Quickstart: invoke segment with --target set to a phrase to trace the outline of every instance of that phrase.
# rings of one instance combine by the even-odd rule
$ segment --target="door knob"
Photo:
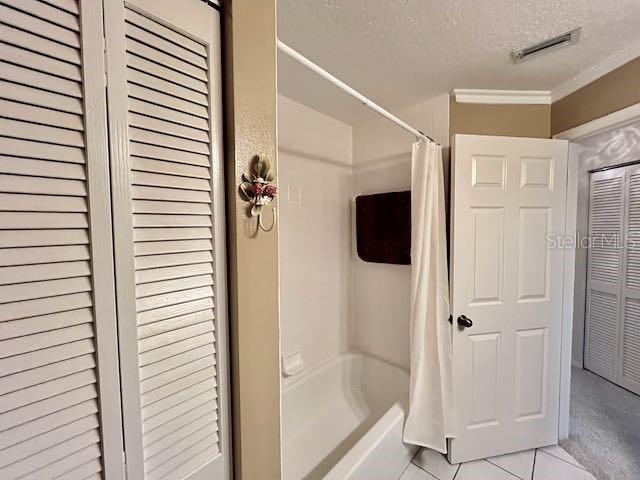
[[[471,319],[464,315],[461,315],[457,317],[457,325],[463,328],[467,328],[472,327],[473,323]]]

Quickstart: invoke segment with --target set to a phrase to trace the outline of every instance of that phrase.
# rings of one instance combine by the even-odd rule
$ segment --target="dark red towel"
[[[369,262],[407,265],[411,263],[410,253],[411,237],[411,192],[407,191],[360,196],[356,197],[356,214],[357,248],[358,254],[362,260]]]

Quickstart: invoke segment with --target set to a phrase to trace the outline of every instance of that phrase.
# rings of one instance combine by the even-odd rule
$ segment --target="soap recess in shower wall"
[[[290,353],[282,356],[282,372],[284,377],[289,377],[297,374],[301,372],[304,368],[304,361],[301,352],[297,351]]]

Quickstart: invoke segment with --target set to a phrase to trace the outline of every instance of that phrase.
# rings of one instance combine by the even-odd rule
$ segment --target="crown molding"
[[[632,46],[606,58],[605,60],[591,68],[579,74],[572,79],[551,91],[551,101],[555,102],[565,97],[616,69],[640,56],[640,42],[635,42]]]
[[[507,90],[489,90],[467,89],[454,89],[453,94],[457,103],[500,104],[551,104],[551,91],[529,91]]]

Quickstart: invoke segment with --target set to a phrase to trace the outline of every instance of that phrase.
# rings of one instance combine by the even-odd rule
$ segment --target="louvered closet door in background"
[[[586,368],[616,383],[618,374],[618,357],[620,302],[620,285],[622,273],[622,250],[619,243],[623,238],[624,208],[624,169],[612,169],[593,173],[591,177],[591,189],[589,210],[589,232],[591,240],[591,247],[588,254],[588,269],[586,311],[585,355],[584,362]]]
[[[624,228],[626,237],[621,287],[621,309],[618,382],[622,386],[640,395],[640,165],[632,165],[624,168],[626,177],[625,186],[625,197],[626,203]]]
[[[229,479],[226,394],[224,248],[221,154],[219,13],[199,0],[137,0],[123,3],[115,0],[105,3],[109,113],[113,157],[114,229],[127,472],[130,479]]]
[[[123,472],[109,194],[104,67],[102,59],[102,14],[99,2],[67,0],[1,0],[0,5],[0,479],[123,479]]]

